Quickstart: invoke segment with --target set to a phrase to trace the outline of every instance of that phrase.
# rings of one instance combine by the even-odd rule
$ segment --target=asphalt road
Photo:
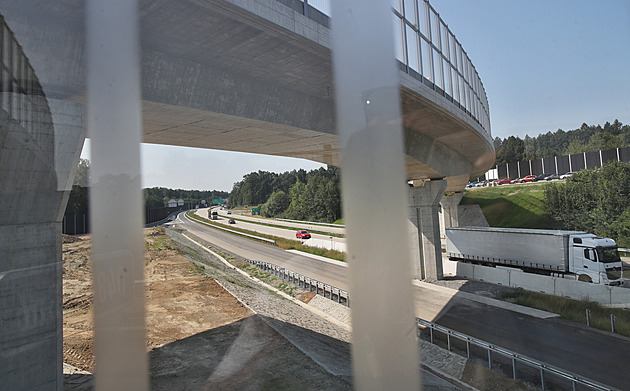
[[[416,316],[528,356],[622,390],[630,388],[630,373],[626,370],[630,349],[630,339],[578,326],[556,319],[542,319],[466,299],[459,294],[451,296],[435,290],[414,285]],[[327,283],[348,291],[347,267],[288,252],[284,250],[204,226],[188,220],[181,213],[176,222],[183,228],[217,246],[248,259],[266,261]],[[384,289],[376,285],[374,289]]]
[[[285,238],[290,239],[297,240],[296,235],[297,230],[307,229],[310,232],[313,239],[319,239],[328,241],[331,240],[331,235],[313,233],[312,230],[319,231],[326,231],[333,230],[337,233],[344,233],[344,229],[340,228],[334,228],[322,227],[313,225],[271,220],[266,219],[264,220],[249,216],[246,216],[234,213],[228,215],[226,210],[217,210],[219,215],[217,222],[227,224],[227,221],[232,218],[236,219],[236,225],[242,228],[258,232]],[[345,238],[332,237],[332,242],[345,244]],[[279,225],[287,228],[277,228],[254,223],[256,222]],[[200,209],[198,212],[199,216],[207,217],[207,209]],[[303,241],[308,245],[308,239]]]

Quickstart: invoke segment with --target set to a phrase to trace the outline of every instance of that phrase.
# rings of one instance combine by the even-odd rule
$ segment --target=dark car
[[[553,174],[552,174],[545,178],[545,180],[549,181],[554,180],[560,179],[560,175],[556,173],[555,173]]]
[[[535,181],[539,181],[546,180],[547,177],[551,175],[552,174],[546,174],[545,173],[538,175],[535,179]]]
[[[296,233],[296,238],[306,239],[310,239],[311,238],[311,234],[307,231],[305,230],[301,230]]]
[[[228,222],[230,224],[236,224],[236,221],[233,219],[229,219]]]

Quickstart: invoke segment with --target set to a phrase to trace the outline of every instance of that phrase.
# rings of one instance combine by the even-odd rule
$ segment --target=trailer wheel
[[[580,276],[579,274],[578,281],[580,281],[592,283],[592,281],[591,277],[585,274],[581,274]]]

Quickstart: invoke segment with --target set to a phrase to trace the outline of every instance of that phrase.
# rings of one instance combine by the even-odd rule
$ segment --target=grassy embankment
[[[248,230],[233,226],[225,227],[225,225],[219,224],[195,214],[194,216],[192,212],[187,212],[187,215],[192,218],[202,221],[209,225],[224,228],[228,228],[235,231],[268,239],[275,240],[277,246],[284,249],[293,249],[341,261],[345,261],[345,253],[339,251],[307,246],[303,245],[300,241],[283,238]]]
[[[503,292],[499,298],[505,301],[558,314],[563,318],[569,320],[586,325],[586,309],[590,309],[590,323],[591,327],[607,331],[611,331],[611,313],[615,318],[615,333],[630,337],[630,310],[619,308],[608,308],[597,303],[584,300],[576,300],[528,291],[519,288],[512,292]]]
[[[477,188],[470,190],[465,190],[461,205],[479,204],[490,226],[495,227],[552,229],[556,227],[553,220],[543,212],[544,197],[543,189],[546,184],[524,184],[522,185],[505,185],[494,187]]]

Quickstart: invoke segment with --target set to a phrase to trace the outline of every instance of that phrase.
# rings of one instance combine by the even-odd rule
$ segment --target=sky
[[[490,106],[492,136],[504,138],[511,136],[525,137],[562,129],[566,131],[579,128],[583,122],[593,126],[617,119],[625,124],[630,123],[630,0],[431,0],[430,2],[463,46],[477,70],[484,85]],[[233,184],[250,172],[259,170],[281,172],[302,168],[309,170],[321,167],[321,164],[305,160],[222,151],[143,144],[141,152],[143,178],[142,187],[160,187],[206,190],[231,190]],[[89,141],[84,148],[83,157],[89,157]]]

